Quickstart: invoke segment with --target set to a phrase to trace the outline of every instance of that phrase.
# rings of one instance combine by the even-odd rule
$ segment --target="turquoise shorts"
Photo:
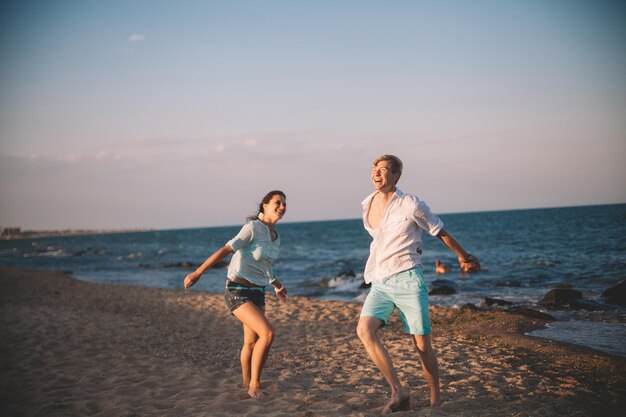
[[[426,285],[423,279],[422,267],[416,267],[393,275],[383,283],[372,283],[371,289],[364,303],[361,313],[361,317],[373,317],[382,321],[385,326],[396,308],[397,309],[405,332],[414,335],[426,335],[431,333],[428,306],[428,293]]]

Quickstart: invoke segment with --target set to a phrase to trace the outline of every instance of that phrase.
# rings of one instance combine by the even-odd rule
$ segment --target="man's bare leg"
[[[402,387],[399,381],[397,374],[387,350],[378,336],[378,332],[383,322],[373,317],[361,317],[357,327],[357,333],[373,362],[381,372],[390,386],[392,392],[389,403],[383,407],[382,413],[387,414],[395,411],[406,410],[410,410],[410,391]]]
[[[414,342],[421,359],[424,375],[430,389],[430,402],[431,406],[436,406],[440,405],[442,401],[441,399],[438,364],[436,353],[431,344],[430,335],[414,335]]]

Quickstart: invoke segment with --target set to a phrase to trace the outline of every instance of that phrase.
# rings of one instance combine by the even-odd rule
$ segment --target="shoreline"
[[[604,305],[603,311],[572,308],[564,305],[553,308],[535,302],[506,300],[497,298],[469,296],[463,299],[464,294],[454,294],[455,302],[449,302],[451,295],[429,295],[430,306],[434,308],[469,309],[477,311],[494,311],[505,312],[543,319],[545,324],[542,328],[536,329],[527,335],[534,337],[545,338],[564,343],[570,343],[594,349],[610,355],[626,358],[626,346],[619,342],[626,339],[626,327],[624,314],[617,311],[618,306]],[[293,294],[314,300],[363,303],[366,293],[361,291],[357,297],[353,294],[348,296],[329,292],[314,294]],[[194,292],[202,292],[219,295],[223,294],[223,284],[219,284],[219,290],[194,287]],[[68,272],[72,278],[88,282],[103,283],[108,281],[87,278]],[[149,288],[145,283],[132,283],[122,282],[115,285],[125,285]],[[177,290],[181,288],[159,286],[158,288]],[[596,303],[591,306],[601,305]]]
[[[262,388],[267,395],[261,400],[248,399],[241,387],[238,354],[242,338],[239,323],[226,311],[221,294],[96,283],[75,279],[61,272],[0,267],[2,388],[0,402],[7,415],[44,415],[153,416],[207,415],[234,416],[249,413],[272,416],[377,416],[389,394],[388,386],[366,356],[355,330],[361,303],[291,297],[285,303],[267,294],[267,313],[278,334],[266,367]],[[545,325],[545,320],[497,311],[465,311],[442,307],[431,307],[434,346],[438,352],[444,402],[439,408],[427,408],[427,387],[411,341],[403,334],[396,315],[382,332],[402,382],[410,386],[415,405],[412,411],[393,413],[398,416],[607,416],[620,414],[626,405],[626,359],[577,346],[524,335]]]

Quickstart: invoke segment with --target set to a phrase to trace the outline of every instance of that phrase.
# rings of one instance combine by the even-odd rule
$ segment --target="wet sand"
[[[239,349],[243,338],[239,322],[226,311],[222,295],[82,282],[61,273],[0,267],[0,359],[3,373],[0,379],[1,416],[377,416],[388,398],[389,388],[367,357],[355,331],[361,304],[292,297],[285,302],[268,295],[266,311],[276,329],[276,339],[264,373],[264,398],[251,400],[240,386]],[[428,392],[414,348],[395,317],[383,333],[402,381],[411,388],[414,409],[393,416],[619,416],[626,410],[626,360],[581,347],[525,336],[525,332],[543,326],[543,320],[502,312],[480,312],[431,307],[434,344],[438,352],[444,403],[438,408],[428,408]]]

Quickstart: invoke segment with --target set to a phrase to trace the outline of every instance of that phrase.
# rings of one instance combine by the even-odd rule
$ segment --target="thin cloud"
[[[141,34],[133,34],[129,36],[128,40],[132,43],[140,42],[145,40],[145,36]]]
[[[254,138],[252,138],[244,141],[244,146],[249,148],[253,148],[257,146],[258,144],[258,139]]]

